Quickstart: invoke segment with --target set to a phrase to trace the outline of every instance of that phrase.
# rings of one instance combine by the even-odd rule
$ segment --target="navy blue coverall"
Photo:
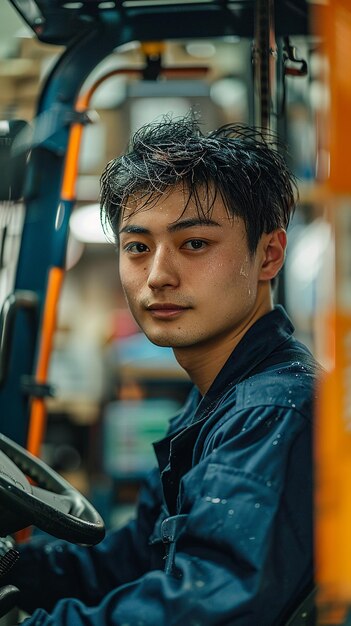
[[[312,420],[316,365],[309,351],[294,338],[292,324],[281,307],[277,307],[252,325],[238,345],[204,397],[194,388],[181,414],[172,419],[167,437],[154,445],[159,467],[151,473],[141,493],[136,519],[120,530],[111,532],[99,546],[87,549],[59,541],[37,545],[32,543],[22,549],[21,559],[14,569],[13,580],[22,590],[21,606],[33,614],[25,622],[26,626],[279,626],[311,584],[313,576],[312,505]]]

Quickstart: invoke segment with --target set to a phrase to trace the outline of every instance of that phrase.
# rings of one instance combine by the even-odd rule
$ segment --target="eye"
[[[192,251],[200,250],[206,247],[207,243],[203,240],[199,239],[191,239],[183,244],[183,248],[187,249],[188,250],[194,250]]]
[[[124,246],[124,251],[128,252],[129,253],[137,255],[137,254],[141,254],[148,251],[149,249],[146,244],[144,244],[140,242],[132,242]]]

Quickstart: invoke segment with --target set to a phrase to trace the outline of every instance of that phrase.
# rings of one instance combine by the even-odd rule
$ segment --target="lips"
[[[149,312],[150,312],[152,316],[161,319],[165,319],[179,316],[185,311],[190,308],[171,303],[154,303],[146,307]]]
[[[184,310],[188,307],[185,307],[171,303],[157,303],[150,305],[146,308],[149,310]]]

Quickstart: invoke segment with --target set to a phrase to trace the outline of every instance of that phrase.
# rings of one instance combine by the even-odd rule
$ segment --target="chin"
[[[189,346],[189,342],[187,340],[179,338],[164,337],[160,336],[158,337],[151,334],[149,335],[145,333],[149,340],[154,344],[160,347],[177,348]]]
[[[172,348],[173,346],[173,345],[169,340],[155,339],[148,337],[148,338],[153,344],[158,346],[161,347],[168,347]]]

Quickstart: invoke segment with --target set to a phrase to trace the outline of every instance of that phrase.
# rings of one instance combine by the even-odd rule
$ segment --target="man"
[[[22,606],[33,613],[26,626],[281,626],[313,582],[311,416],[316,365],[309,351],[292,337],[293,327],[282,307],[272,307],[272,285],[284,262],[287,226],[294,207],[294,182],[280,154],[255,130],[233,124],[204,136],[193,117],[173,121],[167,118],[137,132],[127,154],[109,163],[102,177],[102,216],[112,225],[118,244],[120,276],[130,309],[149,339],[160,346],[170,346],[195,385],[183,410],[171,421],[167,437],[154,445],[159,467],[151,473],[141,494],[136,519],[119,531],[111,532],[99,546],[88,549],[59,542],[25,547],[13,581],[22,589]]]

